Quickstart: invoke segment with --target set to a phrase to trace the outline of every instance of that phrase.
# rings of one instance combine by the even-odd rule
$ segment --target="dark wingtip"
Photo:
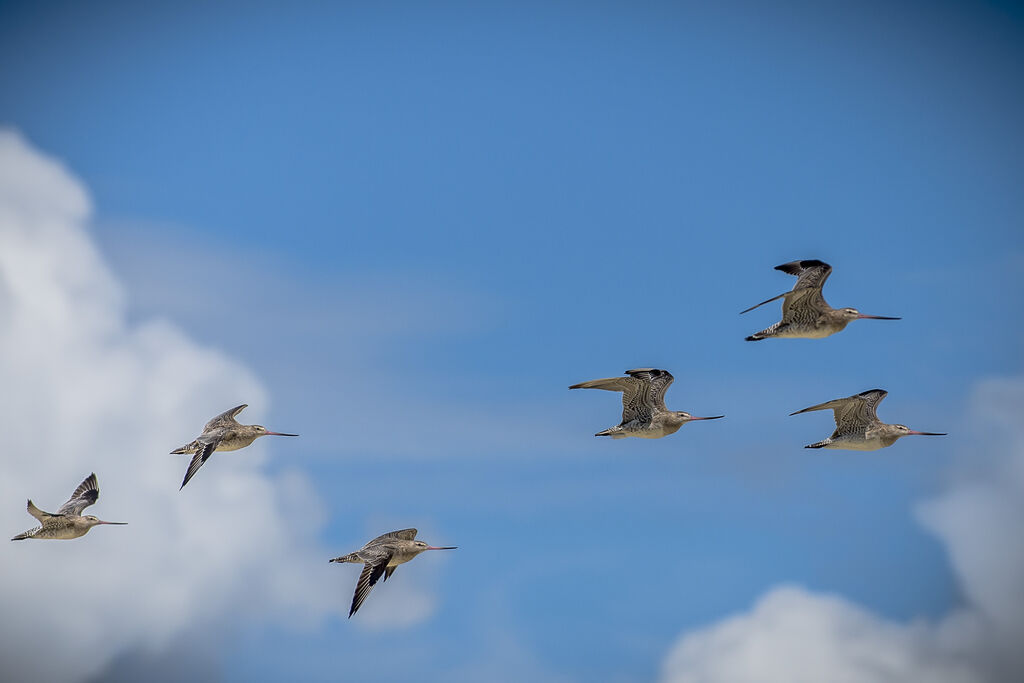
[[[789,273],[797,268],[802,269],[826,266],[829,264],[817,259],[803,259],[799,260],[777,265],[774,269]]]

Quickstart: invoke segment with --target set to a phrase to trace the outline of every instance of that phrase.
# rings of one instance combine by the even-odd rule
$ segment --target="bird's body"
[[[900,438],[907,435],[946,435],[938,433],[918,432],[899,424],[888,424],[880,421],[876,413],[877,406],[887,395],[886,390],[874,389],[850,397],[833,400],[794,412],[791,415],[820,410],[833,409],[836,428],[832,435],[826,439],[804,447],[813,449],[822,448],[871,451],[890,446]]]
[[[93,473],[78,486],[70,499],[61,506],[56,513],[47,513],[36,507],[29,499],[27,503],[27,511],[40,522],[39,526],[17,535],[10,540],[41,539],[55,539],[64,540],[77,538],[83,536],[94,526],[103,524],[112,525],[121,525],[125,523],[103,521],[91,515],[85,516],[81,514],[85,508],[95,503],[99,494],[97,476]]]
[[[604,378],[573,385],[569,389],[590,388],[622,392],[623,411],[621,424],[598,432],[594,436],[609,436],[615,439],[631,437],[644,438],[659,438],[675,433],[686,422],[698,420],[717,419],[724,416],[704,417],[694,417],[685,412],[668,410],[664,402],[665,393],[675,378],[667,371],[650,367],[625,371],[626,377]]]
[[[365,600],[373,586],[382,578],[386,581],[394,573],[396,566],[408,562],[425,550],[439,550],[456,549],[452,547],[432,547],[422,541],[414,540],[418,530],[412,528],[387,533],[373,539],[356,552],[331,559],[330,562],[345,563],[363,563],[364,567],[359,577],[350,610],[349,618],[355,613]]]
[[[270,435],[293,436],[298,435],[273,432],[260,425],[242,425],[235,418],[248,404],[242,404],[215,417],[206,424],[202,434],[190,443],[172,451],[171,454],[194,454],[181,485],[182,489],[215,451],[234,451],[248,446],[260,436]]]
[[[793,338],[820,339],[842,331],[849,322],[858,319],[876,319],[895,320],[900,318],[866,315],[852,308],[835,309],[828,305],[822,294],[822,287],[832,271],[831,266],[819,260],[802,260],[779,265],[775,269],[798,277],[798,281],[792,290],[762,302],[741,312],[746,313],[762,305],[783,298],[782,319],[765,329],[747,337],[746,341],[755,341],[770,338]]]

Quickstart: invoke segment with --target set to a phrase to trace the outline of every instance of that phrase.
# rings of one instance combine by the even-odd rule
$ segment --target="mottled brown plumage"
[[[298,435],[273,432],[260,425],[242,425],[235,418],[248,404],[242,404],[215,417],[206,424],[201,435],[188,444],[172,451],[171,454],[185,454],[194,453],[180,488],[183,488],[215,451],[228,451],[237,450],[250,445],[256,438],[267,435],[294,436]]]
[[[39,526],[17,535],[10,540],[41,539],[54,539],[65,540],[81,537],[96,525],[122,525],[126,523],[103,521],[94,516],[82,516],[82,511],[96,502],[99,495],[97,476],[92,472],[76,489],[69,500],[59,507],[56,513],[47,513],[36,507],[30,499],[27,503],[27,511],[40,522]]]
[[[872,319],[897,320],[901,318],[866,315],[853,308],[834,309],[826,303],[822,293],[822,288],[832,271],[831,266],[819,260],[802,260],[779,265],[775,269],[798,277],[797,283],[792,290],[766,300],[741,312],[743,314],[783,297],[782,320],[761,331],[746,337],[747,342],[771,338],[803,338],[814,339],[827,337],[844,329],[849,322],[858,319]]]
[[[942,433],[934,433],[914,431],[901,424],[889,424],[881,422],[876,414],[877,406],[887,395],[886,391],[879,389],[873,389],[850,397],[837,399],[796,411],[790,415],[829,409],[833,410],[836,429],[829,438],[804,447],[814,449],[821,448],[871,451],[890,446],[903,436],[912,435],[946,435]]]
[[[428,550],[448,550],[456,547],[433,547],[422,541],[414,540],[418,532],[415,527],[386,533],[373,539],[356,552],[331,559],[330,562],[345,563],[363,563],[364,567],[359,577],[349,613],[349,618],[359,609],[373,587],[382,577],[385,582],[392,575],[398,565],[408,562],[422,552]]]
[[[690,421],[717,419],[725,416],[695,417],[685,412],[668,410],[665,404],[665,393],[675,378],[668,371],[653,368],[642,368],[625,371],[626,377],[604,378],[571,385],[569,389],[589,388],[623,392],[623,409],[621,424],[598,432],[594,436],[611,436],[614,440],[629,437],[648,438],[660,438],[676,432],[684,424]]]

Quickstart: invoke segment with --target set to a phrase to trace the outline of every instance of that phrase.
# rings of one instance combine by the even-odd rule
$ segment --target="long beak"
[[[457,547],[435,547],[429,546],[425,549],[428,550],[444,550],[457,549]]]
[[[908,430],[908,434],[915,435],[924,435],[937,436],[941,436],[948,435],[945,433],[934,433],[911,430]]]
[[[100,520],[97,524],[106,525],[127,525],[127,523],[117,522],[104,521]]]
[[[281,433],[270,431],[266,431],[266,435],[271,435],[286,436],[291,437],[300,436],[297,434]]]
[[[720,416],[702,417],[691,417],[689,421],[708,420],[721,419],[725,415],[718,415]]]
[[[901,320],[901,317],[893,317],[879,316],[873,315],[859,314],[856,319],[868,319],[891,320]]]

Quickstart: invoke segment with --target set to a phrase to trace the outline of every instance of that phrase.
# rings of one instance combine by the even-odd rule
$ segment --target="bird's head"
[[[445,550],[456,549],[456,547],[437,547],[431,546],[424,542],[420,540],[414,540],[413,542],[414,550],[417,552],[422,552],[428,550]]]
[[[296,434],[280,433],[271,431],[261,425],[252,425],[253,429],[255,432],[257,437],[267,435],[290,436],[290,437],[299,436]]]
[[[680,422],[683,423],[691,421],[708,420],[719,419],[725,416],[724,415],[705,417],[696,417],[684,411],[674,411],[675,415]]]
[[[917,431],[910,429],[906,426],[901,424],[894,424],[890,426],[894,432],[896,437],[898,438],[909,435],[927,435],[931,436],[948,435],[945,433],[934,433]]]
[[[841,319],[847,322],[858,319],[898,320],[902,318],[896,317],[892,317],[872,315],[862,314],[856,308],[845,307],[837,310]]]
[[[83,517],[87,524],[91,527],[98,525],[124,525],[127,523],[116,522],[112,522],[101,520],[95,516],[91,515],[88,515]]]

